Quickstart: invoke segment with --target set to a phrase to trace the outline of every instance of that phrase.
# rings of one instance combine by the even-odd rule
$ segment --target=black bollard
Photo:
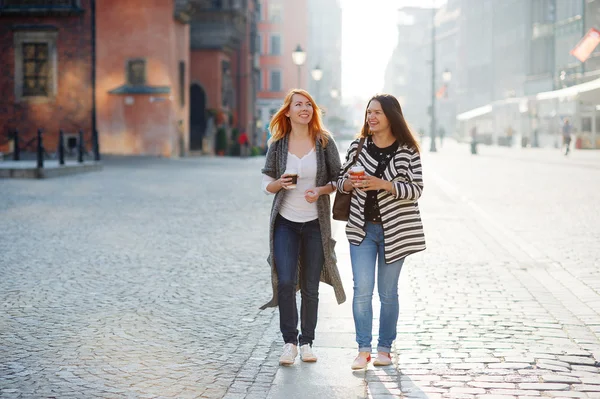
[[[65,164],[64,141],[64,133],[62,129],[60,129],[59,133],[58,150],[59,165],[63,165]]]
[[[44,166],[44,153],[43,140],[43,136],[42,129],[38,129],[37,134],[37,168],[43,168]]]
[[[20,159],[20,152],[19,133],[17,128],[13,133],[13,148],[14,146],[13,153],[13,160],[15,161],[19,161]]]
[[[100,161],[99,142],[97,129],[92,129],[92,142],[94,157],[94,161]]]
[[[84,142],[84,137],[83,130],[81,129],[79,130],[78,145],[78,161],[79,163],[83,163]]]

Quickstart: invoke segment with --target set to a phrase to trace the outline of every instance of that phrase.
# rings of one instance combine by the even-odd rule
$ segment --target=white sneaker
[[[312,348],[309,344],[305,344],[300,347],[300,356],[302,361],[305,362],[314,362],[318,361],[316,355],[312,352]]]
[[[291,365],[293,364],[298,353],[297,346],[293,344],[289,343],[285,344],[283,348],[283,352],[280,358],[279,363],[281,365]]]

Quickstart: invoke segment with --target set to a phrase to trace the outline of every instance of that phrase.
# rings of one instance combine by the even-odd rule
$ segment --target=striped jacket
[[[386,263],[392,263],[410,254],[426,249],[424,233],[417,201],[421,196],[423,189],[422,168],[419,152],[406,146],[400,146],[397,150],[383,174],[383,179],[394,183],[396,195],[383,190],[377,195],[384,234],[384,250]],[[364,228],[365,224],[364,209],[367,196],[364,191],[355,189],[351,199],[350,214],[346,229],[347,238],[351,244],[359,245],[366,235]],[[358,147],[359,139],[351,143],[349,148],[337,182],[338,191],[346,193],[343,189],[343,184],[347,177],[347,173],[353,162]],[[367,153],[367,142],[364,146],[359,155],[357,162],[363,166],[367,174],[374,175],[378,162]]]

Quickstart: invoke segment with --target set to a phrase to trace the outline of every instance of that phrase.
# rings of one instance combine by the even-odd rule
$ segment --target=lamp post
[[[436,8],[432,5],[432,16],[431,21],[432,25],[431,30],[431,49],[432,53],[431,66],[431,125],[430,127],[431,131],[430,133],[431,135],[430,152],[437,152],[436,144],[435,140],[436,134],[436,120],[435,109],[436,101],[435,78],[435,64],[436,59],[435,48],[435,18]]]
[[[322,78],[323,76],[323,72],[317,64],[314,69],[311,72],[312,78],[315,80],[316,84],[316,98],[318,103],[320,101],[320,97],[319,92],[320,94],[319,82]]]
[[[448,97],[448,86],[452,78],[452,73],[446,68],[442,74],[442,79],[444,83],[444,97]],[[447,103],[445,107],[446,111],[444,113],[447,117],[444,118],[445,122],[447,123],[450,118],[449,117],[451,113],[451,111],[448,106],[448,104]],[[443,141],[445,133],[446,132],[444,126],[441,128],[445,130],[444,131],[440,131],[440,143],[443,147]],[[451,123],[450,126],[448,127],[451,127]]]
[[[306,59],[306,52],[302,49],[300,45],[298,44],[296,48],[292,53],[292,59],[295,65],[297,65],[298,69],[298,88],[301,88],[301,66],[305,63]]]

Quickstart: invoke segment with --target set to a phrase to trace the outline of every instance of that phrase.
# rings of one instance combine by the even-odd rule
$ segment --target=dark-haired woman
[[[425,240],[417,201],[420,197],[423,189],[422,170],[418,144],[405,121],[399,102],[393,95],[381,94],[371,98],[366,109],[364,125],[358,139],[351,143],[337,184],[340,192],[353,193],[346,233],[349,241],[354,283],[353,312],[359,353],[351,367],[356,370],[367,367],[371,359],[371,351],[373,312],[372,299],[376,275],[381,307],[380,311],[377,356],[373,363],[376,367],[392,364],[392,344],[396,337],[396,326],[399,314],[398,283],[400,272],[406,256],[425,249]],[[355,163],[364,167],[366,174],[362,177],[355,177],[347,173],[354,162],[361,141],[365,142]]]

